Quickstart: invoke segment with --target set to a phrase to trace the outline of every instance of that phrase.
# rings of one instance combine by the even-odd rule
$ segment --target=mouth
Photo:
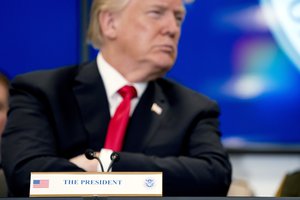
[[[173,45],[163,44],[165,45],[161,45],[157,46],[157,48],[158,50],[169,54],[173,54],[175,51],[175,49]]]

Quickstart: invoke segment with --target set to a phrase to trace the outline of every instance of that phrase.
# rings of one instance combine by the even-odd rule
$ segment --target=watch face
[[[300,0],[261,0],[262,6],[268,20],[271,30],[278,42],[286,53],[291,59],[295,64],[300,71]]]

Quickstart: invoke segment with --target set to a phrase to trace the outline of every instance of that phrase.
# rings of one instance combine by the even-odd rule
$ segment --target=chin
[[[168,72],[173,66],[174,64],[174,62],[161,62],[157,64],[157,67],[162,71]]]
[[[171,69],[175,63],[175,60],[172,58],[159,58],[161,59],[157,59],[155,63],[156,63],[156,67],[157,66],[163,70],[166,70],[167,71]]]
[[[147,61],[150,66],[156,68],[155,71],[159,72],[164,73],[168,72],[173,66],[175,63],[175,56],[172,56],[164,54],[158,54],[151,56]]]

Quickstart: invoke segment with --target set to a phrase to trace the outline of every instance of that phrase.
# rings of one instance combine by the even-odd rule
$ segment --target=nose
[[[180,33],[181,28],[181,24],[173,13],[171,13],[166,16],[163,24],[163,28],[162,30],[163,34],[168,35],[173,38],[178,37]]]

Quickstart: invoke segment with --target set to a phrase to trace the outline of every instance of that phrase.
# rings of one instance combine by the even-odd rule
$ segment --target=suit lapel
[[[76,78],[76,83],[73,89],[76,98],[82,115],[82,119],[87,131],[89,134],[88,143],[91,145],[90,148],[94,148],[95,150],[99,150],[103,146],[108,125],[110,118],[109,107],[105,90],[104,85],[98,70],[96,62],[93,62],[88,64],[81,67],[78,74]]]
[[[131,152],[139,152],[145,149],[146,145],[151,142],[150,141],[157,131],[159,127],[163,120],[165,120],[165,115],[169,107],[167,103],[166,99],[161,89],[155,81],[151,81],[136,108],[130,120],[130,123],[126,135],[125,144],[123,150]],[[156,110],[152,108],[154,103],[156,106]],[[157,111],[161,108],[161,112]]]
[[[98,70],[96,62],[93,62],[81,67],[77,76],[75,79],[75,84],[73,88],[74,94],[77,100],[83,123],[89,135],[88,139],[89,147],[98,150],[103,147],[108,126],[110,118],[109,106],[103,82]],[[151,81],[136,108],[131,118],[127,131],[123,150],[130,152],[139,152],[145,149],[147,144],[148,144],[156,133],[160,125],[166,118],[166,114],[169,107],[164,94],[160,86],[155,81]],[[156,104],[157,108],[161,109],[161,114],[151,107]]]

